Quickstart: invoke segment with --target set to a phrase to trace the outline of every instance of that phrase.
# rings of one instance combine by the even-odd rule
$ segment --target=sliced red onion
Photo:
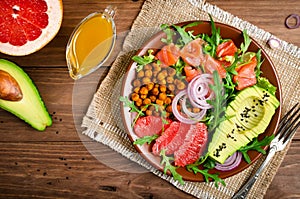
[[[279,40],[274,38],[272,38],[268,40],[267,44],[268,44],[270,48],[275,49],[279,48],[281,45]]]
[[[192,106],[202,109],[209,109],[213,107],[209,104],[208,104],[206,100],[208,99],[212,99],[214,97],[214,93],[212,92],[210,92],[209,84],[212,84],[213,80],[213,76],[210,74],[203,74],[196,76],[189,84],[187,90],[188,96]]]
[[[211,105],[207,103],[207,99],[211,99],[214,97],[214,93],[210,91],[209,84],[213,83],[213,78],[211,74],[201,74],[192,79],[192,80],[188,85],[187,89],[179,92],[175,97],[172,102],[172,110],[175,117],[180,121],[184,123],[190,124],[194,124],[198,122],[203,119],[206,113],[207,109],[209,109],[213,107]],[[199,113],[195,113],[190,111],[187,106],[187,98],[193,107],[201,109]],[[177,111],[177,104],[180,103],[182,108],[182,112]]]
[[[292,29],[298,28],[300,25],[300,16],[296,14],[290,14],[285,20],[285,24],[287,28]],[[290,21],[291,19],[295,19],[296,21],[294,25],[290,25]]]
[[[238,151],[234,153],[234,154],[227,158],[227,160],[223,163],[225,164],[222,164],[216,163],[215,169],[222,171],[229,171],[237,167],[240,163],[242,159],[242,153]]]
[[[174,115],[180,122],[188,124],[195,124],[201,120],[205,115],[206,114],[206,110],[202,110],[198,113],[194,113],[188,110],[186,103],[187,96],[187,92],[186,90],[182,90],[175,96],[172,102],[172,111]],[[180,102],[182,109],[183,112],[181,113],[178,111],[177,106],[178,102]]]

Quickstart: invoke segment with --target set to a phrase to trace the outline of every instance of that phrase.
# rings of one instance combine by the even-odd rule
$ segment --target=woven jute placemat
[[[179,189],[196,197],[201,198],[231,198],[262,163],[263,158],[261,158],[245,170],[231,177],[225,179],[226,186],[220,186],[216,188],[213,183],[197,182],[186,182],[183,186],[172,178],[155,169],[138,154],[128,138],[121,121],[120,107],[119,98],[122,79],[131,60],[131,58],[142,45],[146,41],[154,34],[158,31],[161,24],[172,24],[184,21],[193,20],[209,20],[208,13],[212,15],[214,21],[228,24],[242,30],[247,29],[249,35],[256,40],[269,55],[275,66],[282,85],[283,96],[282,111],[284,113],[294,104],[299,101],[300,96],[297,89],[300,88],[300,50],[298,47],[281,40],[281,48],[277,49],[269,49],[266,44],[267,40],[275,36],[215,6],[200,0],[184,0],[180,1],[166,0],[146,0],[141,10],[125,40],[122,51],[112,65],[108,74],[102,82],[94,95],[87,112],[82,121],[82,125],[85,129],[82,133],[88,136],[92,139],[107,146],[140,165],[144,167],[159,177],[164,179],[172,184]],[[248,198],[263,198],[270,184],[288,149],[276,154],[272,161],[260,177],[250,192]]]

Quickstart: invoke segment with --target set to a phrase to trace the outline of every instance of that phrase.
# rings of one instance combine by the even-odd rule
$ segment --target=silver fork
[[[281,120],[279,124],[277,134],[275,138],[271,142],[268,154],[266,158],[260,167],[256,172],[239,191],[234,195],[232,199],[242,199],[246,198],[248,193],[258,178],[261,173],[270,161],[275,154],[275,153],[284,149],[293,136],[300,125],[300,116],[299,111],[300,113],[300,108],[296,109],[299,103],[298,103],[292,107],[285,115]]]

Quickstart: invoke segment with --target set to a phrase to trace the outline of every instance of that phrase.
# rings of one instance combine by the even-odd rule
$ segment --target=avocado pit
[[[10,101],[20,101],[23,97],[23,95],[19,85],[17,81],[8,73],[6,71],[0,70],[0,99]]]

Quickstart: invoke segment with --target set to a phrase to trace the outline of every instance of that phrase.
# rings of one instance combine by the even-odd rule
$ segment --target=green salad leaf
[[[240,48],[242,52],[242,54],[246,53],[251,42],[252,41],[247,33],[247,31],[245,28],[243,31],[243,35],[244,41],[245,42],[241,43]]]
[[[164,43],[169,44],[173,43],[173,37],[175,34],[175,32],[171,29],[169,25],[165,24],[163,24],[160,26],[163,31],[165,32],[166,36],[166,38],[161,38],[161,41]]]
[[[207,102],[213,106],[213,110],[211,111],[211,115],[209,121],[208,120],[209,132],[215,131],[213,130],[225,119],[226,103],[227,95],[228,94],[224,93],[224,85],[219,76],[218,72],[215,70],[213,73],[214,85],[210,85],[210,87],[214,93],[215,94],[215,98],[211,100],[207,100]]]
[[[133,144],[138,145],[142,145],[146,143],[151,144],[152,141],[156,140],[159,136],[160,135],[155,134],[151,136],[145,136],[134,141]]]
[[[274,96],[275,96],[275,95],[277,88],[273,85],[271,84],[267,78],[263,77],[258,77],[257,80],[257,84],[256,84],[257,86],[262,88],[268,91],[268,92]]]
[[[181,41],[182,41],[184,45],[189,43],[190,42],[194,40],[193,35],[186,31],[186,28],[192,27],[196,26],[202,22],[196,21],[198,22],[193,22],[186,25],[182,27],[175,25],[171,25],[174,27],[181,37]]]
[[[175,159],[172,157],[168,157],[165,153],[166,149],[162,149],[164,150],[161,150],[160,154],[161,158],[162,156],[161,165],[164,165],[164,174],[167,174],[167,171],[170,171],[175,181],[176,179],[180,184],[184,185],[184,180],[183,180],[181,175],[177,173],[176,169],[179,168],[174,166],[170,163]]]
[[[204,169],[202,170],[198,168],[200,167],[194,166],[190,168],[189,168],[191,172],[192,170],[195,174],[200,173],[204,176],[206,182],[209,182],[209,178],[211,178],[215,183],[215,187],[218,188],[220,182],[223,186],[227,186],[226,185],[223,179],[220,178],[218,173],[213,174],[209,173],[209,169]]]
[[[144,66],[151,63],[155,61],[155,56],[151,53],[155,52],[151,49],[149,50],[148,51],[148,55],[140,56],[134,55],[136,56],[131,57],[133,58],[131,59],[137,63],[137,70],[136,68],[137,72],[138,72],[143,69],[143,65]]]
[[[266,136],[263,140],[259,141],[258,141],[257,137],[253,139],[254,140],[247,145],[243,147],[241,147],[238,151],[242,152],[244,158],[247,163],[250,164],[251,162],[251,160],[248,154],[248,151],[251,150],[255,150],[263,154],[266,154],[266,151],[261,147],[269,145],[274,138],[275,137],[274,134],[270,136]]]

